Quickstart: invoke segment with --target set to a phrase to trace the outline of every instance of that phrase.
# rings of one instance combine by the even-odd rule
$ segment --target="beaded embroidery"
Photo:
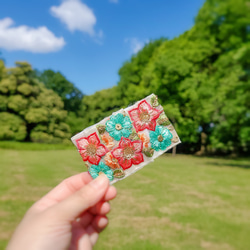
[[[101,121],[97,124],[83,130],[83,131],[71,138],[78,150],[89,171],[90,175],[94,178],[101,174],[106,174],[110,181],[112,183],[125,178],[137,171],[174,146],[181,142],[173,126],[165,114],[163,108],[159,103],[156,95],[152,94],[151,95],[129,107],[122,109]]]

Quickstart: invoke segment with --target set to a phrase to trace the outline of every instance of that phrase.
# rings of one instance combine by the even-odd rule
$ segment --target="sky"
[[[16,61],[28,61],[34,69],[41,71],[48,69],[59,71],[70,81],[85,94],[90,95],[99,90],[111,87],[117,84],[119,80],[118,72],[122,65],[141,49],[148,41],[164,37],[171,39],[181,34],[193,26],[195,17],[205,0],[153,0],[46,0],[9,0],[1,2],[0,15],[0,55],[4,60],[7,67],[13,67]]]

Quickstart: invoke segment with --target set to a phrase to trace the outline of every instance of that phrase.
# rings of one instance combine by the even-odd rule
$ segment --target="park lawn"
[[[220,158],[201,158],[192,156],[180,155],[174,157],[165,154],[132,176],[115,184],[119,193],[116,199],[111,202],[112,210],[109,216],[110,220],[109,226],[101,235],[95,249],[127,249],[131,250],[146,249],[211,249],[215,250],[232,249],[250,249],[250,159],[233,160]],[[0,249],[4,249],[11,234],[29,206],[63,179],[67,177],[86,170],[76,150],[48,150],[40,151],[0,149]]]

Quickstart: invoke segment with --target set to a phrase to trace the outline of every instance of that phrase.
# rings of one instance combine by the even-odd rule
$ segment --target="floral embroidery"
[[[152,108],[152,107],[145,99],[138,104],[138,107],[129,111],[128,112],[133,122],[133,124],[137,132],[140,131],[142,131],[147,128],[148,129],[154,131],[155,129],[156,124],[156,120],[159,116],[162,111]]]
[[[100,144],[100,141],[96,133],[93,133],[87,137],[83,137],[79,139],[76,140],[77,146],[80,153],[84,161],[87,161],[91,163],[92,164],[98,165],[101,159],[101,157],[105,155],[108,150],[106,148],[103,144]]]
[[[134,128],[132,131],[132,132],[128,138],[133,141],[136,140],[140,140],[140,139],[136,131],[135,130]]]
[[[89,169],[89,172],[93,179],[97,178],[100,174],[105,174],[111,182],[113,179],[113,171],[107,166],[102,162],[101,162],[97,165],[91,165]]]
[[[172,133],[166,128],[162,126],[157,125],[155,131],[150,131],[150,140],[152,148],[156,150],[157,151],[161,150],[165,150],[167,147],[171,145],[171,140],[173,137]]]
[[[113,176],[116,178],[123,178],[125,175],[124,171],[121,169],[116,169],[115,171],[114,169]]]
[[[101,137],[104,142],[106,147],[110,150],[114,147],[114,143],[112,137],[105,133],[105,135],[104,133]]]
[[[120,168],[120,164],[119,166],[118,161],[109,151],[104,158],[105,164],[111,168],[114,169]]]
[[[128,138],[129,136],[132,132],[132,124],[128,116],[124,116],[123,114],[119,113],[115,115],[112,115],[108,121],[106,123],[106,130],[109,134],[112,137],[116,140],[118,141],[123,137],[124,137]]]
[[[179,137],[177,136],[176,136],[170,140],[174,143],[177,143],[179,141]]]
[[[120,142],[118,147],[116,148],[111,152],[113,156],[117,159],[119,164],[124,170],[129,168],[133,165],[131,164],[137,165],[144,161],[143,158],[142,152],[142,148],[143,146],[142,141],[132,141],[123,137]]]
[[[106,126],[104,125],[103,125],[100,124],[96,126],[98,131],[100,135],[104,134]]]
[[[172,131],[174,130],[174,128],[172,124],[171,123],[168,127],[169,130]]]
[[[167,126],[171,124],[169,120],[165,114],[163,112],[159,117],[157,121],[160,125]]]
[[[111,183],[118,181],[127,177],[138,170],[165,151],[178,144],[180,140],[173,126],[164,112],[163,107],[159,104],[157,95],[152,94],[130,107],[122,109],[108,117],[105,118],[97,124],[85,129],[80,133],[71,138],[73,142],[77,147],[86,167],[93,178],[95,178],[102,173],[107,175]]]
[[[155,95],[153,95],[150,100],[152,106],[155,107],[159,106],[158,97]]]
[[[149,141],[150,141],[148,136],[146,134],[140,133],[142,134],[138,134],[138,135],[140,139],[143,143],[144,148],[145,147],[149,147],[148,146]]]
[[[143,151],[142,152],[148,157],[152,157],[154,153],[154,149],[150,147],[146,147],[148,148],[143,148]]]

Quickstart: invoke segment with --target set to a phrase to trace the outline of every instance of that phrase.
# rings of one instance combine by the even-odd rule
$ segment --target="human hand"
[[[87,171],[66,179],[37,202],[30,208],[17,228],[8,245],[6,250],[43,250],[58,249],[56,250],[67,249],[73,250],[80,249],[92,249],[98,238],[99,233],[107,226],[108,222],[106,215],[110,210],[109,200],[113,199],[116,195],[116,191],[115,187],[109,185],[109,180],[104,174],[93,180]]]

